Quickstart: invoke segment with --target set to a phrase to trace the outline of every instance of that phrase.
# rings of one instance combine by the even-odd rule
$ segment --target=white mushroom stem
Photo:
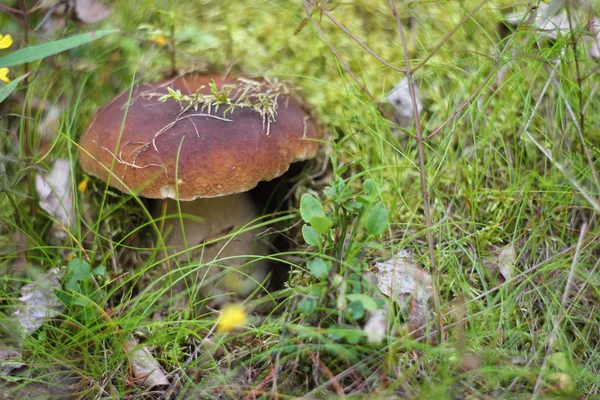
[[[221,197],[200,199],[188,202],[171,200],[167,200],[166,220],[164,223],[165,243],[170,252],[185,252],[176,259],[209,266],[199,268],[199,279],[209,279],[220,273],[226,277],[208,285],[209,290],[216,287],[217,292],[209,293],[216,295],[222,292],[234,292],[241,296],[247,296],[257,287],[256,281],[261,282],[267,274],[267,264],[265,260],[254,262],[239,272],[231,271],[254,259],[246,256],[267,255],[267,244],[256,238],[256,231],[247,231],[205,246],[198,246],[205,243],[234,232],[260,215],[260,210],[247,193],[241,193]],[[160,202],[154,211],[155,216],[161,216],[163,212]],[[243,275],[249,274],[252,279]]]

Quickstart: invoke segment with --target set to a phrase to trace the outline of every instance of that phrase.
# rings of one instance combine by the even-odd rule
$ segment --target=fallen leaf
[[[52,226],[51,235],[50,243],[57,244],[67,239],[67,233],[73,225],[74,221],[74,215],[72,211],[72,200],[73,202],[71,179],[71,165],[69,160],[63,159],[58,159],[54,163],[50,172],[44,176],[36,175],[36,189],[40,198],[39,207],[45,211],[55,220]]]
[[[134,378],[138,379],[141,385],[147,389],[151,389],[161,387],[165,387],[170,385],[165,373],[160,365],[145,346],[140,346],[136,340],[132,338],[126,342],[126,349],[130,359]]]
[[[412,125],[414,118],[414,109],[412,99],[410,93],[409,82],[407,78],[403,78],[388,94],[387,97],[389,102],[394,108],[397,121],[400,126],[407,127]],[[417,103],[417,109],[420,113],[423,107],[420,98],[418,89],[415,85],[415,92]]]
[[[26,284],[21,289],[21,296],[17,308],[12,317],[12,321],[19,330],[21,340],[30,335],[40,328],[47,319],[64,312],[64,307],[57,298],[54,291],[61,287],[61,278],[64,273],[64,269],[54,268],[45,275],[44,279],[39,282]]]
[[[112,10],[101,0],[43,0],[37,8],[38,11],[51,14],[44,20],[49,20],[52,15],[61,16],[67,14],[71,19],[75,18],[86,24],[91,24],[99,22],[111,16]]]
[[[38,136],[41,140],[47,142],[51,142],[56,136],[60,128],[60,124],[61,108],[55,105],[51,105],[44,111],[44,115],[37,128]]]
[[[595,16],[591,18],[591,19],[588,25],[588,29],[589,29],[591,36],[589,39],[590,44],[588,52],[588,56],[592,59],[596,59],[600,57],[600,20]]]
[[[111,15],[111,9],[105,5],[102,1],[98,0],[75,0],[75,12],[78,19],[85,23],[90,24],[96,23],[101,21],[107,18]]]
[[[432,277],[424,270],[419,265],[411,256],[409,252],[402,250],[391,259],[385,262],[375,264],[375,271],[376,285],[381,292],[398,303],[403,311],[408,314],[409,330],[416,339],[428,334],[436,334],[431,330],[426,333],[426,321],[432,321],[432,312],[428,304],[429,299],[433,296]]]
[[[456,372],[462,373],[475,370],[479,368],[481,364],[481,356],[471,353],[463,354],[456,368]]]
[[[431,276],[424,270],[419,265],[412,257],[409,252],[402,250],[391,259],[374,265],[376,269],[375,275],[377,279],[377,286],[383,294],[399,302],[404,303],[415,295],[422,300],[428,300],[432,295]]]
[[[492,247],[492,251],[488,257],[484,257],[482,261],[484,268],[493,276],[499,276],[502,283],[510,279],[514,276],[514,271],[516,260],[516,250],[512,244],[501,249],[496,246]]]
[[[383,310],[375,310],[377,311],[370,312],[370,316],[365,325],[363,329],[367,336],[367,341],[370,343],[381,343],[386,336],[387,332],[387,321],[385,313]]]
[[[0,348],[0,377],[8,375],[14,370],[20,368],[26,364],[21,362],[22,354],[20,350],[11,348]]]
[[[522,11],[522,10],[509,13],[505,18],[508,24],[516,27],[520,24],[529,25],[536,29],[542,38],[547,38],[551,40],[556,40],[560,34],[566,34],[570,29],[568,17],[564,7],[552,7],[548,4],[540,2],[538,8],[533,11],[528,10]]]

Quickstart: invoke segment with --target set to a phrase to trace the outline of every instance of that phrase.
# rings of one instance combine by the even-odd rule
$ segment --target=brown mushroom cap
[[[129,89],[98,111],[81,140],[80,162],[85,172],[106,181],[110,178],[110,185],[124,192],[133,192],[148,198],[169,198],[181,200],[216,197],[250,190],[261,181],[269,181],[285,173],[292,162],[309,159],[315,156],[318,151],[320,132],[307,114],[296,101],[288,96],[279,96],[277,114],[267,133],[262,116],[249,108],[238,108],[226,115],[231,122],[223,121],[223,106],[211,112],[192,109],[181,115],[181,105],[174,100],[159,103],[158,98],[167,92],[167,85],[186,94],[192,94],[201,88],[201,93],[210,94],[209,84],[213,78],[219,89],[224,84],[232,84],[236,81],[209,75],[182,76],[172,81],[133,88],[128,108]]]

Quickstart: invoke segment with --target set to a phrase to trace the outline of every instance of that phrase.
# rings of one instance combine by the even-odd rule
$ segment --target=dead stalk
[[[395,18],[399,33],[400,33],[406,65],[406,70],[405,74],[409,82],[409,88],[413,111],[418,152],[421,186],[423,201],[427,240],[429,252],[430,268],[430,272],[432,276],[432,285],[435,311],[438,319],[438,340],[441,344],[444,336],[444,330],[442,318],[440,295],[437,285],[438,273],[435,261],[435,253],[430,212],[430,205],[426,166],[426,158],[424,148],[423,137],[420,122],[413,71],[411,68],[411,64],[406,37],[396,8],[393,0],[389,0],[390,7]]]

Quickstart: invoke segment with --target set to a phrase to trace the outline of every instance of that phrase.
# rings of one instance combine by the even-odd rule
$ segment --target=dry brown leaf
[[[419,265],[412,257],[409,252],[402,250],[391,259],[387,261],[375,264],[376,271],[375,272],[377,286],[382,293],[391,298],[401,303],[404,303],[415,295],[421,300],[427,301],[432,295],[432,285],[431,276],[424,270]]]
[[[64,307],[55,294],[55,289],[59,289],[61,285],[61,278],[64,273],[64,269],[54,268],[48,272],[40,282],[26,284],[21,289],[21,293],[20,302],[12,317],[12,321],[17,328],[20,328],[20,339],[30,335],[40,328],[47,319],[64,312]]]
[[[65,14],[68,14],[70,18],[75,17],[82,22],[87,24],[91,24],[99,22],[107,18],[111,15],[112,11],[102,0],[70,0],[66,1],[62,0],[44,0],[37,9],[47,13],[50,12],[55,15],[61,16]]]
[[[96,23],[101,21],[107,18],[111,15],[111,9],[105,5],[102,1],[98,0],[75,0],[75,12],[78,19],[85,23],[90,24]]]
[[[20,368],[26,364],[21,362],[22,354],[20,350],[11,348],[0,348],[0,377],[8,375],[14,370]]]
[[[388,93],[387,97],[389,102],[394,108],[397,121],[400,126],[408,127],[412,125],[414,118],[414,109],[407,77],[403,79]],[[419,90],[415,86],[415,92],[417,103],[417,108],[420,113],[423,107],[419,94]]]
[[[592,59],[596,59],[600,57],[600,20],[595,16],[591,18],[591,19],[588,25],[588,28],[590,32],[591,36],[589,39],[590,44],[588,52],[588,56]]]
[[[127,341],[127,350],[131,362],[133,375],[140,383],[144,388],[149,389],[169,386],[170,383],[167,378],[165,373],[160,365],[145,346],[140,346],[136,340],[132,338]]]
[[[423,269],[419,265],[412,257],[409,252],[402,250],[391,259],[385,262],[375,264],[375,271],[376,285],[382,293],[397,302],[408,316],[409,330],[413,333],[413,337],[421,337],[426,335],[426,322],[432,321],[432,312],[428,305],[429,299],[433,296],[432,281],[431,276]],[[428,332],[433,334],[436,332]]]
[[[517,26],[522,22],[526,25],[530,25],[536,29],[542,38],[546,37],[551,40],[556,40],[560,34],[566,34],[570,29],[569,23],[566,11],[562,8],[552,15],[547,15],[551,12],[549,4],[541,2],[533,14],[529,10],[521,11],[523,10],[510,13],[506,16],[506,20],[510,25]]]
[[[483,258],[482,262],[485,269],[493,276],[499,276],[501,282],[511,279],[514,275],[514,271],[516,260],[516,250],[512,244],[501,249],[495,246],[493,247],[491,252],[488,257]]]
[[[74,221],[74,215],[72,211],[72,204],[73,198],[71,180],[71,168],[70,161],[66,159],[59,159],[54,162],[51,171],[44,176],[36,175],[36,189],[40,198],[39,206],[51,216],[55,221],[52,226],[51,237],[50,243],[54,244],[58,244],[67,239],[68,235],[67,233],[73,225]]]
[[[386,336],[387,332],[387,321],[386,314],[384,310],[377,310],[369,313],[370,315],[363,329],[367,336],[367,341],[370,343],[381,343]]]

